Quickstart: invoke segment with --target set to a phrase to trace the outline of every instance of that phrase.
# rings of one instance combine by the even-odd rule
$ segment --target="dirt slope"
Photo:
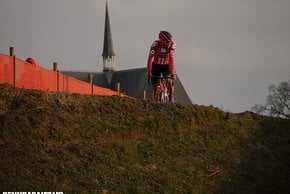
[[[0,191],[52,191],[102,193],[110,192],[117,193],[218,193],[290,193],[289,179],[290,165],[290,120],[285,120],[259,116],[249,112],[237,114],[226,113],[212,106],[208,107],[195,105],[185,106],[178,104],[162,104],[154,103],[115,96],[111,97],[102,97],[53,93],[18,89],[2,84],[0,90]]]

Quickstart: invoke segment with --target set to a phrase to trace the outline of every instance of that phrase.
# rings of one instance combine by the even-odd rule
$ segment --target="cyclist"
[[[175,80],[175,71],[174,54],[176,46],[174,41],[173,41],[171,33],[170,33],[166,31],[160,31],[159,35],[159,39],[154,41],[150,49],[150,52],[148,57],[147,66],[147,74],[148,76],[152,76],[151,79],[152,84],[154,88],[153,91],[153,95],[156,101],[157,81],[159,79],[154,76],[160,76],[161,72],[163,74],[162,75],[167,77],[169,76],[172,78],[167,80],[168,82],[169,98],[169,102],[175,102],[174,95],[174,87],[173,80]]]
[[[26,62],[34,65],[38,65],[37,64],[33,58],[30,57],[26,59]]]

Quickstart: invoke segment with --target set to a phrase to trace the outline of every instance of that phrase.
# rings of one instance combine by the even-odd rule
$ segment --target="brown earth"
[[[290,120],[261,116],[248,112],[238,114],[226,113],[212,106],[202,106],[196,105],[186,106],[179,104],[162,104],[115,96],[93,96],[44,92],[31,90],[17,89],[5,84],[0,84],[0,191],[58,191],[84,193],[186,193],[290,193],[289,179],[290,161]]]

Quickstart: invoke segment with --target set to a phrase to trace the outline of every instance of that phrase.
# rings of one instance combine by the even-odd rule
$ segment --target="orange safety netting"
[[[36,89],[46,91],[50,91],[54,92],[56,91],[68,93],[90,94],[99,95],[118,95],[118,92],[90,84],[65,75],[56,71],[48,70],[17,58],[0,53],[0,83],[7,83],[15,86],[21,88],[32,89]]]
[[[13,85],[13,79],[14,81],[13,75],[14,77],[13,71],[14,73],[13,61],[13,57],[11,57],[6,55],[0,54],[0,82],[3,83],[7,83]]]

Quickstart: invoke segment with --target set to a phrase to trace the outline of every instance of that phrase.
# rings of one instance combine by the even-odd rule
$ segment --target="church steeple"
[[[106,6],[105,21],[104,38],[103,51],[102,55],[103,59],[103,71],[107,72],[110,71],[114,71],[116,67],[115,60],[115,53],[114,53],[112,37],[110,23],[108,7],[108,3],[106,0]]]

